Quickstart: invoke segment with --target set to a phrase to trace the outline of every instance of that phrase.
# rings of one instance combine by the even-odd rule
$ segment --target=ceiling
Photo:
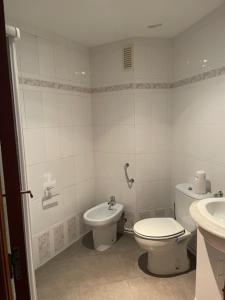
[[[183,31],[225,2],[225,0],[4,0],[5,4],[6,20],[12,22],[13,19],[18,23],[26,24],[38,29],[50,31],[88,46],[92,47],[98,45],[132,37],[172,37]],[[148,29],[147,26],[155,23],[162,23],[163,26],[153,29]]]

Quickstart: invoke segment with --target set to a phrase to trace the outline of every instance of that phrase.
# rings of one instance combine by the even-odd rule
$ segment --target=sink
[[[210,203],[206,203],[205,207],[207,211],[208,214],[213,218],[214,222],[223,225],[221,226],[225,226],[225,198],[224,198],[220,200],[217,200],[219,199],[209,202]]]
[[[195,222],[198,224],[200,231],[209,244],[220,251],[225,252],[225,198],[209,198],[207,199],[199,200],[192,203],[190,207],[190,213]]]

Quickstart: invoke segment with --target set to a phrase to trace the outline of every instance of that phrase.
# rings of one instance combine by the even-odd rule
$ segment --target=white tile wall
[[[109,126],[116,125],[134,125],[134,111],[135,107],[134,98],[134,90],[123,90],[125,91],[107,92],[108,93],[93,94],[93,99],[94,103],[93,108],[93,116],[95,125],[111,125]]]
[[[135,142],[134,138],[135,134],[135,130],[134,126],[123,126],[117,125],[109,126],[105,125],[107,126],[96,126],[95,129],[95,133],[94,137],[95,141],[95,151],[110,153],[134,153],[135,151]]]
[[[115,195],[118,201],[124,204],[128,215],[133,215],[139,219],[139,212],[148,209],[165,209],[169,207],[170,169],[169,161],[171,146],[171,92],[167,90],[126,90],[120,91],[93,94],[93,106],[95,165],[95,176],[96,198],[97,202],[107,201],[111,195]],[[158,40],[134,39],[133,43],[134,47],[134,70],[129,72],[123,71],[121,67],[122,51],[124,43],[116,43],[95,48],[91,54],[91,58],[93,70],[93,82],[94,86],[110,85],[129,82],[128,79],[134,82],[167,82],[171,80],[171,68],[172,44],[168,41]],[[129,175],[135,178],[135,183],[131,190],[125,181],[124,166],[126,162],[130,162]]]
[[[77,85],[86,87],[90,85],[90,59],[89,50],[88,48],[79,46],[72,50],[70,49],[69,57],[71,58],[69,68],[68,66],[70,80],[75,84]]]
[[[171,123],[171,91],[165,89],[161,90],[160,89],[154,90],[149,90],[135,90],[135,124],[140,125],[146,125],[154,123],[167,125]]]
[[[36,36],[30,34],[24,33],[22,33],[22,38],[18,41],[17,46],[19,61],[19,71],[26,75],[26,76],[39,77],[40,73],[39,60],[38,45],[38,41]]]
[[[159,180],[155,181],[146,182],[138,183],[137,186],[137,208],[141,210],[146,210],[162,208],[168,208],[170,205],[169,200],[168,202],[170,195],[170,184],[169,180],[164,180],[158,181]]]
[[[60,93],[56,96],[58,97],[59,107],[59,124],[62,126],[72,126],[73,122],[72,107],[73,109],[73,96],[67,93]]]
[[[28,173],[29,183],[30,189],[31,189],[33,194],[35,195],[37,199],[40,199],[43,195],[44,177],[43,175],[46,171],[46,163],[41,163],[37,164],[31,165],[28,167]]]
[[[76,100],[72,102],[72,123],[75,125],[84,126],[88,126],[92,125],[92,102],[91,95],[82,93],[83,94],[78,94],[76,95],[74,100]]]
[[[134,40],[135,59],[134,61],[135,65],[134,74],[135,82],[172,82],[173,60],[173,46],[172,41],[168,39],[152,38],[138,38]]]
[[[60,79],[66,82],[68,82],[70,78],[69,68],[70,64],[70,60],[69,49],[61,45],[58,45],[58,44],[54,46],[54,55],[55,71],[55,75],[57,79]]]
[[[44,142],[45,140],[45,135],[44,128],[38,128],[34,129],[24,129],[24,134],[26,149],[25,147],[26,154],[26,158],[29,165],[31,165],[39,163],[46,161],[46,146]]]
[[[38,37],[38,47],[39,59],[40,73],[41,77],[43,77],[47,79],[51,79],[55,77],[54,55],[54,45],[49,41],[45,39]]]
[[[169,178],[170,170],[170,159],[171,155],[170,152],[161,152],[149,154],[143,154],[137,155],[136,160],[137,167],[136,170],[136,176],[137,182],[147,182],[157,180],[165,180]]]
[[[90,180],[83,181],[78,185],[77,186],[77,198],[78,212],[81,213],[82,213],[92,206],[93,206],[93,199],[95,191],[94,190],[94,179],[88,179]]]
[[[224,167],[225,165],[225,141],[224,136],[225,124],[224,120],[225,110],[225,103],[224,99],[225,89],[225,76],[220,76],[215,78],[180,87],[173,90],[172,99],[172,118],[173,122],[172,131],[173,135],[172,140],[172,167],[171,182],[172,186],[177,183],[183,181],[192,181],[195,171],[199,169],[203,169],[207,172],[207,176],[211,183],[212,191],[225,190],[225,184],[223,180],[225,173]],[[225,7],[224,5],[214,12],[174,39],[174,63],[175,79],[177,80],[219,67],[224,66],[225,56],[225,41],[221,28],[224,27],[225,17]]]
[[[67,218],[71,216],[73,216],[77,214],[77,193],[76,188],[73,184],[72,186],[67,187],[62,190],[62,198],[64,214],[64,217]]]
[[[58,127],[59,125],[59,118],[60,104],[60,100],[58,96],[58,92],[52,91],[46,91],[44,89],[42,93],[43,97],[43,101],[44,121],[44,127]]]
[[[218,68],[224,65],[225,58],[225,54],[223,49],[225,48],[225,41],[224,34],[222,29],[225,25],[225,6],[223,5],[216,10],[208,16],[204,18],[192,27],[185,32],[181,33],[179,36],[174,39],[174,78],[175,80],[188,77],[194,75],[216,68]]]
[[[75,160],[76,168],[75,167],[76,173],[76,182],[79,183],[83,181],[85,181],[91,178],[94,178],[94,163],[93,152],[89,152],[76,156]]]
[[[73,129],[73,150],[75,155],[79,155],[81,153],[92,152],[93,150],[93,133],[92,126],[74,126]]]
[[[178,182],[182,179],[193,181],[193,177],[196,170],[201,169],[207,171],[209,180],[212,182],[212,190],[215,191],[218,189],[223,190],[225,185],[221,180],[221,172],[216,169],[222,170],[225,163],[225,140],[223,139],[225,127],[222,115],[225,108],[225,104],[221,100],[221,95],[225,92],[224,76],[219,78],[216,78],[189,86],[188,91],[184,87],[174,90],[173,105],[173,146],[172,146],[174,153],[172,163],[173,163],[172,184]],[[220,181],[220,187],[217,185]]]
[[[24,99],[25,119],[26,124],[25,127],[28,128],[39,128],[44,127],[44,121],[43,106],[43,102],[42,93],[38,90],[24,90],[23,95]]]
[[[93,175],[93,146],[92,123],[92,107],[91,96],[87,94],[37,87],[22,85],[20,93],[20,101],[23,112],[23,128],[27,166],[28,182],[34,196],[30,203],[31,221],[33,240],[33,251],[36,258],[35,267],[45,262],[67,246],[80,236],[78,228],[84,226],[77,223],[81,218],[80,214],[95,203]],[[89,51],[82,47],[73,48],[39,37],[22,32],[22,37],[18,44],[18,56],[20,63],[20,75],[52,81],[58,81],[70,84],[82,85],[88,87],[89,81]],[[49,174],[56,182],[53,194],[60,193],[49,202],[57,201],[58,205],[48,209],[43,209],[42,204],[44,193],[44,185]],[[76,223],[74,230],[70,227]]]
[[[64,222],[63,240],[67,246],[87,230],[82,221],[82,213],[95,203],[107,201],[111,195],[115,195],[117,200],[124,204],[129,225],[136,219],[148,216],[171,216],[170,190],[178,182],[191,181],[197,168],[206,170],[214,192],[219,189],[225,190],[223,179],[225,175],[225,142],[223,138],[225,127],[224,115],[225,111],[224,97],[225,91],[224,76],[170,90],[166,89],[160,90],[125,90],[102,93],[88,94],[22,86],[20,90],[29,184],[35,196],[31,204],[32,228],[35,254],[40,249],[41,254],[34,264],[38,266],[54,255],[54,228]],[[220,67],[224,64],[225,44],[221,29],[224,25],[225,6],[172,41],[159,39],[134,39],[94,48],[90,51],[82,46],[74,48],[32,35],[23,33],[18,45],[19,70],[21,75],[79,85],[88,87],[90,83],[90,65],[91,67],[91,87],[96,87],[135,82],[169,82],[188,77],[213,68]],[[46,179],[45,174],[50,174],[56,182],[56,192],[60,193],[57,206],[49,210],[42,210],[43,185]],[[122,48],[128,45],[134,45],[134,70],[124,72],[122,61]],[[130,162],[129,175],[136,180],[131,190],[127,185],[124,174],[124,164]]]
[[[69,213],[74,210],[81,213],[93,204],[93,194],[97,202],[107,201],[109,197],[114,194],[124,205],[130,222],[137,214],[137,209],[141,211],[146,208],[158,209],[167,207],[166,198],[157,196],[159,200],[149,198],[148,205],[139,199],[146,191],[146,198],[149,185],[154,191],[161,184],[167,186],[169,163],[161,164],[160,158],[162,154],[165,162],[168,156],[170,132],[170,91],[160,90],[155,91],[133,90],[128,90],[96,94],[92,96],[83,94],[24,87],[24,96],[26,135],[31,139],[28,158],[30,179],[39,199],[41,199],[44,180],[42,174],[50,173],[57,182],[56,187],[60,194],[60,205],[63,209],[54,208],[55,214],[54,222],[50,222],[50,227],[55,222],[60,222],[60,214],[64,214],[61,219],[69,217]],[[93,87],[141,81],[168,81],[170,77],[170,63],[167,59],[170,54],[170,45],[168,41],[149,41],[138,39],[135,44],[131,41],[120,42],[96,48],[91,51],[92,81]],[[37,46],[39,64],[37,74],[44,79],[76,83],[82,85],[88,82],[89,69],[87,56],[89,52],[78,49],[73,50],[41,38],[32,36],[32,43],[33,47]],[[123,47],[128,45],[133,44],[135,52],[136,73],[132,70],[127,72],[123,70],[122,59]],[[124,175],[124,166],[126,162],[130,163],[129,173],[136,181],[132,189],[128,187]],[[157,74],[149,71],[147,65],[153,70],[157,70]],[[92,107],[93,113],[94,130],[92,132]],[[29,96],[34,104],[26,101]],[[80,232],[85,229],[81,223]],[[27,74],[21,67],[21,73]],[[147,160],[143,166],[144,156]],[[82,72],[84,77],[78,77]],[[92,154],[95,150],[94,160]],[[93,162],[95,160],[95,173]],[[34,233],[38,233],[39,227]],[[44,230],[46,226],[39,229]]]
[[[66,126],[64,127],[60,127],[59,132],[60,150],[60,155],[61,157],[65,157],[72,156],[73,154],[73,127],[71,126]]]
[[[46,144],[46,157],[47,161],[59,159],[60,158],[59,145],[59,132],[58,128],[45,128],[45,140],[41,142]]]
[[[123,48],[134,44],[133,40],[126,40],[123,41],[105,45],[91,49],[91,70],[92,74],[91,79],[91,86],[94,87],[108,86],[117,84],[130,83],[134,82],[134,74],[133,70],[129,71],[123,71]]]

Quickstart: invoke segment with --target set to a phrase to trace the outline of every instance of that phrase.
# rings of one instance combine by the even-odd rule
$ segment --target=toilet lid
[[[147,239],[166,239],[179,236],[184,234],[185,233],[185,229],[175,220],[171,218],[148,218],[138,221],[134,226],[134,233]]]

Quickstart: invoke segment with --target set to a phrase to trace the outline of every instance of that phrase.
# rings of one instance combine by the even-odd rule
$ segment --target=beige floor
[[[147,257],[137,246],[132,236],[124,235],[110,249],[103,253],[96,253],[93,249],[90,234],[81,242],[77,242],[45,265],[37,270],[36,276],[39,300],[121,300],[180,300],[194,300],[195,271],[174,277],[166,278],[157,278],[143,272]]]

